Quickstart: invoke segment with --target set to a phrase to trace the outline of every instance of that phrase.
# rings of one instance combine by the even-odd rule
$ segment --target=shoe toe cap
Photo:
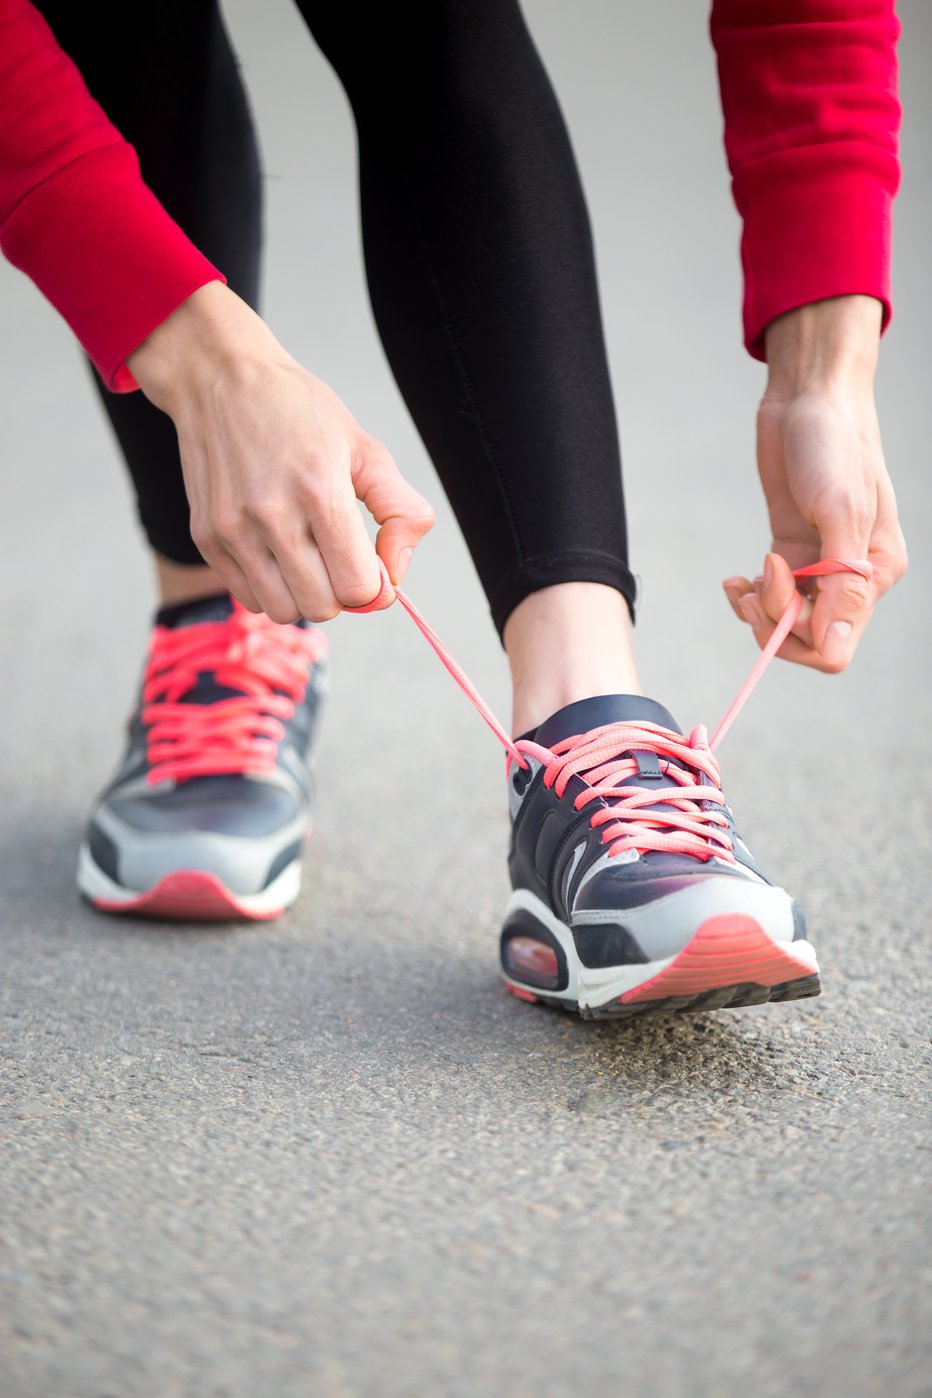
[[[708,919],[726,914],[751,916],[774,941],[792,943],[800,921],[792,899],[782,888],[724,873],[641,881],[636,898],[612,898],[614,879],[601,889],[584,890],[572,913],[571,926],[579,957],[587,966],[606,966],[658,960],[678,954]]]
[[[200,832],[244,838],[266,836],[288,825],[299,813],[299,802],[294,794],[280,786],[238,775],[194,779],[168,790],[121,796],[117,794],[107,802],[108,808],[119,821],[137,831],[158,834],[174,834],[180,832]]]
[[[123,888],[144,891],[154,887],[167,876],[180,871],[198,871],[216,876],[232,892],[244,895],[261,891],[287,864],[300,856],[308,826],[308,811],[297,796],[271,784],[240,777],[199,779],[167,791],[117,797],[104,802],[95,812],[88,831],[88,844],[92,857],[105,874]]]

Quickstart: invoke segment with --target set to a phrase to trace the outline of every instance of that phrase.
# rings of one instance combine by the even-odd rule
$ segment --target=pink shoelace
[[[710,740],[703,724],[695,727],[688,738],[649,722],[614,723],[562,741],[549,750],[529,740],[513,741],[461,667],[407,595],[396,587],[394,594],[456,682],[506,750],[509,762],[527,769],[529,756],[544,764],[544,782],[562,796],[572,776],[581,775],[587,784],[574,803],[576,810],[593,801],[599,802],[589,824],[601,830],[609,855],[654,851],[685,854],[706,861],[713,857],[735,864],[728,819],[723,815],[724,796],[720,788],[720,770],[714,754],[798,618],[803,598],[797,591]],[[636,775],[638,762],[621,754],[634,750],[654,752],[663,763],[662,772],[677,785],[654,790],[636,786],[619,789],[619,783]],[[873,566],[867,561],[826,559],[794,571],[795,578],[808,578],[853,571],[870,581]],[[363,614],[377,609],[391,585],[383,564],[382,588],[370,605],[349,610]],[[697,772],[705,775],[712,785],[698,782]]]
[[[323,658],[328,644],[321,630],[277,625],[262,614],[253,614],[235,602],[230,618],[173,629],[157,627],[152,639],[142,694],[142,718],[147,727],[148,783],[155,784],[167,779],[182,781],[195,777],[247,773],[260,775],[273,770],[285,725],[305,695],[310,666]],[[181,701],[208,671],[218,686],[243,691],[238,695],[202,704]]]

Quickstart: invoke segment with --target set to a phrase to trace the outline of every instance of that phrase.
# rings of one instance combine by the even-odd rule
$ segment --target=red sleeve
[[[200,286],[223,277],[193,246],[142,181],[136,155],[91,98],[76,67],[60,49],[45,21],[27,0],[0,0],[0,238],[0,247],[8,259],[26,273],[65,318],[110,387],[122,392],[137,387],[124,361],[146,336]]]
[[[860,292],[883,302],[883,327],[890,319],[891,205],[899,182],[896,42],[900,28],[892,0],[713,0],[711,30],[717,54],[725,129],[725,143],[736,205],[743,221],[744,341],[752,356],[764,360],[764,330],[774,318],[806,302]]]

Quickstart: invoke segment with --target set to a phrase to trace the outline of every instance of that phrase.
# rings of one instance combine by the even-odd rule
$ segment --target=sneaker
[[[501,937],[501,958],[506,987],[521,999],[558,1005],[588,1018],[631,1015],[651,1010],[699,1010],[788,1000],[820,993],[819,970],[801,910],[787,892],[771,883],[739,837],[720,787],[719,768],[702,727],[686,738],[667,711],[653,700],[632,696],[606,696],[577,702],[557,712],[518,746],[529,767],[509,759],[508,778],[513,835],[509,866],[513,888]]]
[[[163,609],[157,617],[136,711],[130,721],[126,753],[117,774],[95,804],[79,859],[78,888],[98,910],[176,919],[273,919],[299,895],[302,851],[309,834],[313,787],[307,759],[325,687],[327,643],[322,632],[304,621],[282,626],[244,609],[227,595]]]

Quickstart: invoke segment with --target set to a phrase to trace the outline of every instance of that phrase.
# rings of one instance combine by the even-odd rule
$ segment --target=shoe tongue
[[[534,733],[526,736],[548,749],[566,739],[612,723],[637,721],[653,723],[678,733],[682,732],[669,712],[657,702],[643,696],[625,695],[605,695],[578,701],[563,708],[544,721]]]
[[[227,620],[233,613],[233,601],[229,594],[217,594],[211,596],[183,602],[161,608],[156,615],[156,624],[170,630],[200,624]]]
[[[156,625],[173,630],[201,624],[226,621],[233,613],[233,600],[229,594],[218,594],[171,605],[160,609],[156,616]],[[194,685],[175,702],[198,705],[207,705],[242,695],[245,691],[218,683],[212,671],[205,671],[199,674]]]
[[[535,741],[548,748],[566,739],[612,723],[649,722],[681,735],[682,731],[670,713],[659,703],[643,696],[607,695],[576,702],[558,711],[542,724],[533,736]],[[680,787],[679,783],[664,773],[657,756],[653,751],[633,749],[628,752],[637,764],[638,772],[617,782],[618,787],[647,788],[658,793],[659,801],[643,808],[645,812],[664,814],[662,791]],[[589,773],[584,772],[580,774],[584,781]]]

